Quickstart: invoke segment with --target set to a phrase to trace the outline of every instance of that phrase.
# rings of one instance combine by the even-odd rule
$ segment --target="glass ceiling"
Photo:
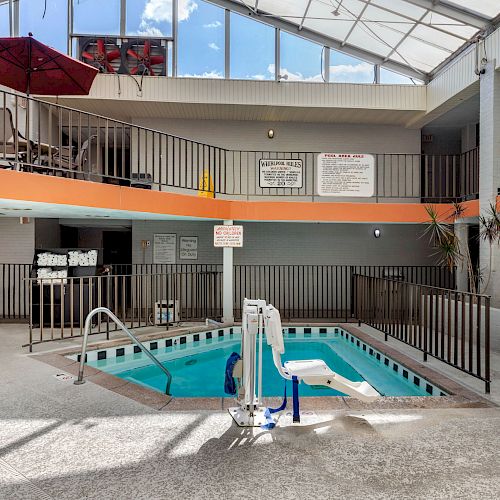
[[[500,0],[303,0],[225,0],[224,4],[230,9],[232,4],[245,7],[253,11],[263,20],[272,23],[273,19],[285,21],[296,26],[308,39],[308,33],[314,32],[336,43],[332,48],[341,49],[356,49],[359,55],[376,56],[381,64],[392,62],[421,74],[428,74],[478,33],[491,27],[492,20],[500,14]]]

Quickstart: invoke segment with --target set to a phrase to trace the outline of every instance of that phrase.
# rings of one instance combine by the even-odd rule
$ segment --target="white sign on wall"
[[[262,188],[302,188],[302,171],[303,167],[302,160],[284,159],[285,160],[269,159],[259,159],[259,186]]]
[[[215,225],[214,228],[214,247],[243,247],[243,226],[239,225]]]
[[[181,260],[197,260],[198,256],[197,250],[198,248],[198,236],[180,236],[180,252],[179,256]]]
[[[153,253],[153,264],[176,264],[176,234],[154,234]]]
[[[373,155],[367,154],[331,153],[323,153],[318,155],[317,186],[318,195],[323,196],[354,197],[371,197],[374,195],[375,173],[375,160]]]

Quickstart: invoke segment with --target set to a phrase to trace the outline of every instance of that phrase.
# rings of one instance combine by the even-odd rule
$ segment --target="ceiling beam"
[[[208,2],[242,15],[250,17],[274,27],[319,44],[347,54],[359,59],[375,64],[379,64],[390,70],[394,71],[412,78],[427,81],[427,74],[423,71],[419,71],[407,65],[394,61],[388,61],[384,62],[384,57],[363,49],[347,44],[343,45],[343,41],[320,33],[305,27],[299,30],[299,25],[262,11],[255,12],[236,0],[207,0]]]
[[[403,0],[406,2],[411,4],[434,12],[454,20],[479,29],[485,29],[490,25],[491,21],[489,18],[471,10],[449,3],[443,0]]]
[[[303,26],[305,20],[311,4],[312,0],[309,0],[306,7],[301,21],[299,25],[299,30],[301,30]]]

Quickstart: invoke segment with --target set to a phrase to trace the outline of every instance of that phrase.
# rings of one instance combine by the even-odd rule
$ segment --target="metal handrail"
[[[158,360],[135,336],[108,308],[103,307],[99,307],[92,310],[88,315],[85,322],[84,332],[78,377],[78,378],[73,384],[80,385],[86,382],[83,379],[85,361],[85,357],[87,346],[88,336],[90,331],[92,318],[97,314],[104,313],[109,316],[114,323],[125,333],[126,333],[133,342],[152,360],[154,364],[164,372],[167,377],[166,391],[166,395],[171,396],[170,391],[172,376],[168,369],[159,362]]]

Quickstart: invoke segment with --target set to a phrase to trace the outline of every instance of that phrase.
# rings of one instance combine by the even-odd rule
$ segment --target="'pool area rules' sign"
[[[375,169],[375,163],[374,156],[369,154],[327,153],[318,154],[317,181],[317,189],[318,195],[323,196],[352,197],[372,197],[374,193]]]
[[[259,186],[262,188],[302,188],[302,160],[288,159],[279,160],[275,159],[259,159]]]
[[[239,225],[215,225],[214,228],[214,247],[243,247],[243,226]]]

